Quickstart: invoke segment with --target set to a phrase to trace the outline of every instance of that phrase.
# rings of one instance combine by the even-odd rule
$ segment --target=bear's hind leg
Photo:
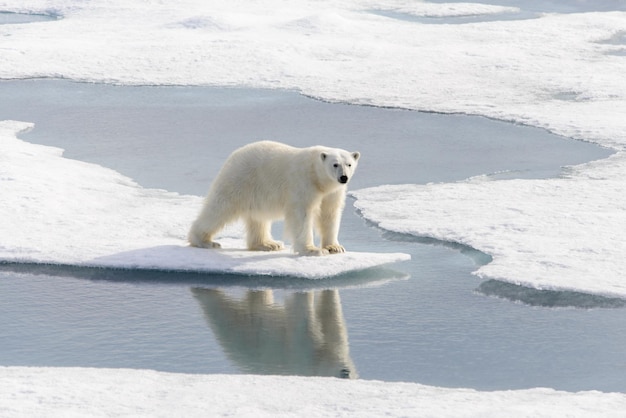
[[[265,221],[261,221],[250,218],[246,220],[247,233],[247,245],[249,250],[254,251],[273,251],[282,250],[284,247],[282,243],[273,239],[271,235],[271,222]]]
[[[222,228],[215,228],[208,225],[206,220],[199,218],[193,223],[188,235],[188,241],[191,246],[201,248],[207,248],[212,249],[221,248],[221,245],[213,240],[213,236]]]
[[[202,248],[221,248],[221,245],[213,240],[214,235],[218,233],[225,225],[235,220],[239,215],[228,208],[221,208],[209,201],[207,201],[203,207],[197,219],[194,221],[188,234],[188,241],[191,246]]]

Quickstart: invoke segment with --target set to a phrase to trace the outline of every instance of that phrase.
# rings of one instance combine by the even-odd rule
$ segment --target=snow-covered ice
[[[43,263],[95,267],[129,268],[267,275],[295,276],[315,279],[333,276],[352,271],[408,259],[409,255],[373,253],[349,252],[321,258],[296,256],[288,249],[274,253],[246,251],[242,228],[237,225],[222,235],[223,250],[211,251],[187,246],[185,236],[201,205],[202,197],[175,194],[164,190],[145,189],[115,171],[91,164],[63,158],[61,149],[26,143],[15,137],[16,133],[30,128],[31,124],[4,120],[0,125],[0,145],[3,151],[0,157],[0,190],[3,200],[0,225],[0,260],[6,262]]]
[[[120,0],[104,0],[87,3],[70,0],[1,0],[1,10],[42,13],[60,17],[55,21],[0,26],[0,78],[60,77],[86,81],[131,84],[236,85],[295,89],[326,100],[447,112],[464,112],[547,128],[556,133],[622,150],[626,141],[623,116],[626,112],[626,85],[623,81],[626,23],[624,12],[546,13],[534,19],[497,20],[497,15],[514,13],[514,8],[463,3],[432,4],[392,0],[363,2],[331,0],[319,2],[205,2],[182,0],[174,4],[152,1],[131,4]],[[590,170],[597,170],[597,165],[578,167],[568,179],[494,182],[429,185],[413,195],[423,203],[412,214],[410,224],[443,225],[436,231],[413,229],[413,233],[467,243],[494,255],[494,263],[479,270],[485,276],[547,288],[563,288],[622,295],[620,241],[611,233],[620,229],[626,196],[619,187],[619,176],[626,164],[620,154],[602,164],[606,180],[598,181]],[[382,16],[372,11],[392,11],[424,16],[490,15],[489,21],[459,25],[428,25]],[[367,192],[361,192],[359,206],[375,223],[390,225],[366,209]],[[470,225],[482,222],[472,214],[500,206],[503,210],[492,210],[479,229]],[[466,222],[444,223],[453,217],[466,217]],[[520,275],[522,266],[529,258],[535,261]],[[511,254],[527,254],[513,263]],[[445,191],[452,186],[455,190],[453,196]],[[389,196],[390,206],[397,196]]]
[[[626,270],[626,246],[620,225],[626,225],[626,186],[624,181],[625,153],[618,153],[607,159],[571,168],[564,177],[544,180],[490,180],[488,176],[476,177],[463,182],[442,184],[385,186],[360,190],[354,193],[357,198],[356,204],[364,217],[391,231],[462,243],[480,250],[492,256],[493,260],[476,271],[480,277],[491,278],[542,289],[572,290],[626,298],[626,282],[622,273]]]
[[[411,383],[389,383],[374,381],[315,378],[239,375],[193,375],[121,369],[49,368],[0,367],[0,413],[3,417],[22,416],[53,417],[97,417],[102,416],[165,417],[176,416],[193,417],[222,416],[253,417],[334,417],[341,416],[378,417],[382,416],[397,417],[417,416],[422,417],[551,417],[557,416],[580,417],[620,417],[626,408],[626,394],[589,391],[573,393],[544,388],[513,391],[481,392],[469,389],[446,389]]]
[[[182,0],[175,3],[152,1],[130,3],[119,0],[103,0],[88,3],[72,0],[2,0],[0,9],[15,11],[30,11],[63,16],[56,21],[0,26],[0,78],[60,77],[76,80],[130,84],[235,85],[297,89],[309,95],[330,100],[444,112],[464,112],[546,127],[559,134],[620,146],[623,140],[622,119],[626,87],[622,81],[624,44],[620,39],[626,27],[622,12],[595,12],[575,14],[547,14],[535,19],[495,21],[462,25],[425,25],[382,16],[368,11],[422,8],[413,2],[393,0],[371,1],[327,0],[318,2],[269,0],[261,3],[238,1],[225,3]],[[455,14],[474,13],[478,5],[469,3],[454,3]],[[422,14],[446,13],[451,4],[428,5]]]
[[[465,243],[493,255],[493,262],[479,269],[478,274],[533,286],[626,296],[622,281],[624,245],[619,234],[625,225],[626,197],[622,180],[625,171],[626,57],[626,12],[546,13],[533,19],[497,20],[498,14],[509,15],[515,10],[465,3],[424,5],[402,0],[360,1],[355,0],[228,2],[189,0],[128,2],[120,0],[0,0],[0,10],[41,13],[60,17],[53,21],[0,26],[0,78],[58,77],[84,81],[137,84],[230,85],[294,89],[325,100],[443,112],[463,112],[546,128],[559,134],[604,145],[619,151],[612,158],[572,168],[562,178],[541,180],[496,180],[477,178],[453,184],[390,186],[356,192],[357,204],[366,217],[388,229]],[[177,376],[137,371],[6,368],[1,372],[0,412],[15,415],[99,412],[106,406],[112,414],[139,413],[152,401],[151,414],[184,410],[192,414],[208,404],[218,413],[255,414],[378,415],[383,412],[399,415],[607,415],[624,413],[624,394],[571,393],[540,389],[515,392],[483,392],[375,382],[345,382],[316,379],[230,376]],[[195,214],[188,203],[199,199],[140,188],[118,174],[59,158],[59,150],[17,143],[11,135],[26,126],[5,121],[0,152],[3,206],[13,214],[1,217],[3,257],[19,253],[23,261],[78,258],[93,260],[104,255],[159,245],[180,245],[182,222]],[[457,25],[427,25],[380,14],[381,10],[428,17],[490,14],[488,21]],[[64,218],[66,235],[51,234],[47,221],[35,221],[28,236],[5,237],[16,230],[15,222],[45,211],[57,223],[65,210],[74,210],[75,219]],[[37,197],[31,187],[39,183],[56,189],[67,187],[64,200]],[[99,203],[120,205],[130,216],[127,225],[120,226]],[[95,226],[90,249],[74,233],[83,222]],[[147,217],[155,217],[150,223],[158,237],[136,236],[136,227]],[[83,175],[99,186],[116,184],[88,191]],[[108,196],[103,200],[79,199],[90,193]],[[133,245],[121,249],[120,242],[126,232]],[[102,239],[102,230],[117,237],[114,242]],[[103,216],[96,226],[90,217],[94,212]],[[162,213],[175,207],[178,218]],[[158,391],[147,390],[149,384],[158,385]],[[285,404],[287,390],[294,396]],[[51,184],[61,176],[64,184]]]

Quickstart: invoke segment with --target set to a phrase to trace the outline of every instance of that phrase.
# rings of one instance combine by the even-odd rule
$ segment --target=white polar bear
[[[269,251],[282,249],[283,245],[271,237],[271,224],[273,220],[284,219],[287,237],[292,240],[294,252],[304,255],[318,255],[345,252],[337,239],[348,182],[355,171],[360,153],[318,146],[306,148],[297,148],[271,141],[262,141],[247,145],[233,152],[227,160],[212,185],[199,215],[191,227],[188,237],[191,246],[207,248],[220,248],[219,244],[213,241],[214,236],[227,224],[241,218],[245,221],[248,249]],[[321,238],[321,248],[315,247],[313,231],[315,226]]]

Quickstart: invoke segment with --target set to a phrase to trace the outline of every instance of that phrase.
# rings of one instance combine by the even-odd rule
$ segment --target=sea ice
[[[476,272],[480,277],[491,278],[542,289],[574,290],[604,295],[626,297],[626,284],[623,279],[623,272],[626,268],[626,245],[622,238],[620,225],[626,225],[626,185],[623,180],[625,153],[618,153],[606,159],[570,168],[564,177],[550,179],[490,180],[488,176],[476,177],[463,182],[439,184],[384,186],[356,191],[351,193],[358,198],[354,205],[361,210],[362,215],[382,228],[397,232],[463,243],[491,255],[494,261],[480,267]]]
[[[621,417],[626,409],[626,394],[589,391],[574,393],[542,388],[523,390],[482,392],[469,389],[446,389],[411,383],[390,383],[375,381],[293,377],[238,375],[196,375],[167,373],[145,370],[109,369],[0,367],[0,415],[7,418],[28,416],[47,417],[92,417],[107,416],[161,417],[180,416],[191,417],[222,416],[251,417],[327,417],[348,416],[371,417],[405,417],[409,416],[432,417],[552,417],[557,416],[580,417]]]
[[[153,189],[145,189],[115,171],[91,164],[63,158],[61,149],[26,143],[16,138],[15,133],[31,128],[30,124],[12,121],[0,122],[0,145],[2,149],[0,173],[0,191],[3,201],[0,219],[0,260],[6,262],[40,263],[100,267],[234,273],[241,274],[295,276],[315,279],[339,275],[348,272],[408,259],[406,254],[384,254],[351,252],[325,257],[298,257],[288,250],[272,253],[246,251],[242,228],[236,225],[221,235],[225,250],[212,251],[188,247],[185,240],[186,232],[201,206],[202,198]]]
[[[378,15],[370,10],[394,10],[408,5],[403,1],[360,2],[355,0],[234,2],[183,0],[177,2],[105,0],[1,0],[0,10],[42,13],[61,17],[55,21],[0,26],[0,78],[60,77],[83,81],[137,84],[232,85],[294,89],[325,100],[443,112],[463,112],[542,127],[564,136],[591,141],[622,151],[625,145],[626,85],[623,81],[626,22],[624,11],[542,15],[535,19],[481,22],[462,25],[427,25]],[[494,181],[475,179],[455,184],[390,186],[355,193],[363,213],[386,228],[467,243],[493,255],[494,262],[481,268],[478,274],[535,286],[574,289],[625,296],[618,276],[624,269],[621,232],[625,225],[625,190],[620,182],[626,169],[623,152],[608,160],[577,167],[559,179]],[[446,415],[487,416],[622,415],[626,405],[623,394],[566,393],[545,389],[509,392],[478,392],[462,389],[439,389],[410,384],[267,377],[166,375],[145,371],[130,371],[7,368],[0,371],[0,412],[4,415],[165,414],[184,413],[205,415],[205,411],[250,415]],[[60,150],[16,142],[12,135],[26,125],[4,122],[0,163],[3,206],[0,247],[3,259],[77,262],[158,245],[180,245],[186,220],[195,217],[194,198],[141,188],[116,173],[59,157]],[[137,225],[153,228],[146,234],[137,234]],[[125,223],[115,213],[118,207],[128,216]],[[94,228],[85,238],[85,225]]]

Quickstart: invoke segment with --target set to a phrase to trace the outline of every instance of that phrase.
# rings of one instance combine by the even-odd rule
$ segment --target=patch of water
[[[392,19],[425,24],[462,24],[486,22],[516,20],[522,20],[540,18],[543,14],[556,13],[568,13],[618,11],[626,11],[626,0],[613,0],[591,1],[582,0],[574,1],[564,1],[560,0],[552,1],[533,2],[525,0],[486,0],[474,2],[480,4],[493,5],[518,8],[518,11],[506,11],[499,13],[481,13],[446,16],[424,16],[391,9],[372,9],[367,12]],[[464,3],[466,1],[433,0],[432,3],[443,3],[447,4]]]
[[[411,253],[412,261],[328,280],[312,281],[298,279],[191,274],[0,264],[0,365],[125,367],[196,373],[264,373],[322,375],[415,382],[443,386],[503,389],[546,386],[569,390],[625,390],[623,352],[626,336],[621,305],[581,294],[529,292],[490,281],[483,283],[470,272],[489,258],[466,247],[386,233],[365,223],[347,202],[340,239],[349,250]],[[610,152],[593,145],[557,137],[542,130],[463,115],[444,115],[316,102],[292,92],[260,90],[183,87],[121,87],[48,80],[0,82],[0,118],[35,121],[36,129],[24,136],[29,141],[66,148],[66,156],[112,167],[146,186],[202,195],[232,149],[258,139],[275,139],[301,147],[320,143],[363,152],[352,188],[406,182],[453,181],[480,174],[507,171],[530,177],[558,175],[560,166],[606,157]]]
[[[540,1],[518,0],[477,0],[476,3],[509,7],[516,7],[526,12],[539,13],[570,13],[593,12],[622,11],[626,11],[626,0],[556,0]],[[430,0],[434,3],[462,3],[466,0]]]
[[[0,25],[5,24],[21,24],[38,22],[47,21],[57,20],[59,18],[57,16],[41,14],[14,13],[10,12],[4,12],[0,11]]]
[[[21,81],[0,81],[0,91],[5,99],[0,104],[0,116],[4,119],[35,121],[35,129],[22,137],[30,141],[65,148],[67,157],[105,165],[133,178],[145,187],[157,187],[189,194],[204,195],[223,162],[234,149],[257,140],[270,139],[298,146],[325,145],[363,152],[358,171],[349,188],[354,189],[384,184],[446,182],[461,180],[475,175],[497,173],[502,176],[506,173],[525,178],[558,176],[562,165],[572,165],[608,156],[612,152],[598,146],[553,135],[542,129],[496,121],[481,117],[458,114],[450,115],[344,104],[331,104],[310,99],[294,92],[208,87],[131,87],[78,83],[55,80],[25,80]]]
[[[473,14],[457,16],[422,16],[409,13],[392,10],[373,9],[367,12],[388,18],[411,22],[427,24],[462,24],[499,21],[535,19],[542,15],[538,13],[525,11],[496,13],[480,14]]]

